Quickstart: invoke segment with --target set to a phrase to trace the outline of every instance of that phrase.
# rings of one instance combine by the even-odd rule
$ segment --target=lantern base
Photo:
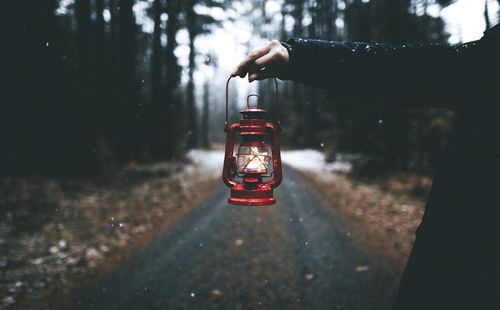
[[[231,197],[227,200],[231,204],[237,205],[252,206],[258,206],[271,205],[276,203],[276,199],[273,197],[273,189],[269,185],[265,184],[260,184],[251,188],[244,183],[240,183],[231,188]]]

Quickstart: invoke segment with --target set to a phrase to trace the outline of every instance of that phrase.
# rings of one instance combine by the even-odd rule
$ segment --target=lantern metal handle
[[[277,127],[280,128],[279,111],[279,106],[278,87],[278,83],[276,78],[273,78],[273,79],[275,83],[275,103],[276,119]],[[225,131],[227,131],[229,127],[228,126],[229,122],[228,121],[228,104],[229,88],[229,84],[230,80],[234,77],[230,76],[227,81],[226,84],[226,108]],[[248,100],[247,102],[247,107],[248,105]]]

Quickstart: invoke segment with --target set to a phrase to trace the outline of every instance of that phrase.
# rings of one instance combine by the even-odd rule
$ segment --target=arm
[[[331,90],[337,94],[362,99],[373,99],[403,106],[430,106],[450,108],[456,108],[468,95],[474,74],[474,54],[478,46],[478,42],[472,42],[458,46],[429,44],[417,44],[395,45],[385,44],[345,43],[315,40],[292,39],[288,41],[289,60],[285,78],[313,86]]]
[[[364,100],[379,101],[399,106],[431,106],[455,109],[471,99],[483,77],[480,64],[487,62],[481,55],[486,55],[482,40],[455,46],[451,45],[421,44],[392,45],[388,44],[346,43],[328,41],[299,39],[293,38],[283,45],[275,40],[249,54],[231,74],[244,77],[248,71],[250,81],[273,77],[292,80],[305,84],[331,90],[337,94]]]

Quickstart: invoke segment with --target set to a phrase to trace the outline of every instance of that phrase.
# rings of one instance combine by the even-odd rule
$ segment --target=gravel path
[[[278,204],[273,206],[248,208],[228,205],[226,201],[229,192],[227,188],[220,187],[204,202],[167,230],[161,233],[152,245],[139,251],[126,263],[100,281],[77,292],[69,303],[61,308],[74,309],[243,309],[251,308],[284,309],[389,309],[396,292],[398,279],[385,270],[364,251],[360,251],[348,233],[343,231],[333,208],[324,208],[316,196],[308,191],[296,173],[289,169],[284,169],[284,183],[277,191]]]

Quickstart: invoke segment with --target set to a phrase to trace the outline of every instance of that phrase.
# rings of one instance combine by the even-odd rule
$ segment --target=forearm
[[[451,108],[460,103],[461,97],[470,90],[468,81],[473,78],[474,64],[471,57],[478,44],[474,42],[459,46],[426,44],[391,45],[387,44],[345,43],[315,40],[291,39],[287,42],[289,46],[289,64],[285,78],[309,85],[331,90],[337,94],[362,99],[372,99],[409,106],[433,106]]]

